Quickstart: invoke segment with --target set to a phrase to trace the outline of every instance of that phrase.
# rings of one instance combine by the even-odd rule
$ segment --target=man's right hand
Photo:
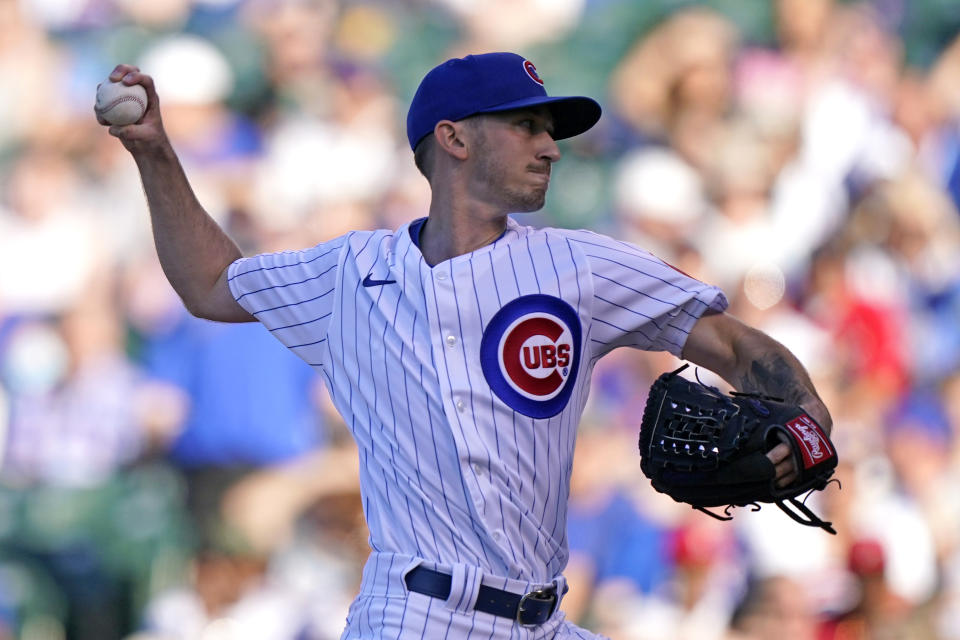
[[[111,125],[97,115],[98,123],[109,127],[109,133],[118,138],[133,157],[138,167],[149,208],[157,254],[165,274],[189,311],[195,316],[225,322],[247,322],[256,320],[233,297],[227,282],[228,266],[243,255],[240,250],[203,208],[193,191],[163,127],[158,98],[152,77],[142,73],[137,66],[120,64],[111,73],[108,80],[122,82],[126,85],[141,84],[146,91],[148,102],[146,111],[138,123],[127,125]]]
[[[161,119],[158,96],[151,76],[141,73],[138,67],[126,64],[119,64],[110,74],[108,79],[112,82],[121,82],[128,86],[139,84],[143,86],[147,95],[147,108],[143,117],[137,124],[125,125],[112,125],[96,114],[97,121],[102,125],[109,126],[109,133],[119,139],[127,150],[134,154],[155,150],[168,144]]]

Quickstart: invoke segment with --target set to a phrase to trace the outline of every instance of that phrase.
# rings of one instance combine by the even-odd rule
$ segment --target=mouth
[[[530,167],[529,172],[537,179],[545,183],[549,183],[550,177],[550,167],[543,168],[539,167]]]

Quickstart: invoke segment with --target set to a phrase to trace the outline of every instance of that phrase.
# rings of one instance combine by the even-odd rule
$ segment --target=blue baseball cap
[[[564,139],[583,133],[594,125],[601,117],[601,107],[594,99],[580,96],[552,97],[548,95],[533,63],[514,53],[498,52],[451,59],[435,67],[423,78],[411,103],[407,117],[407,136],[412,150],[442,120],[457,121],[476,114],[491,113],[543,105],[549,108],[554,119],[554,139]]]

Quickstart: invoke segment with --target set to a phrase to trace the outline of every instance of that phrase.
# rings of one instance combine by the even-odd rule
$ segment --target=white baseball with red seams
[[[143,116],[147,107],[147,97],[145,89],[140,84],[128,86],[120,82],[113,82],[106,80],[98,85],[96,96],[95,110],[98,115],[111,124],[116,125],[128,125],[138,122]]]

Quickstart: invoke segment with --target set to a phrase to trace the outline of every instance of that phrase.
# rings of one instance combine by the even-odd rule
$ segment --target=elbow
[[[199,300],[180,295],[180,297],[183,305],[189,314],[197,318],[210,320],[209,313],[204,306]]]
[[[199,294],[191,294],[183,292],[179,292],[180,299],[187,312],[197,318],[207,320],[217,320],[215,307],[210,299],[210,296]]]
[[[681,357],[714,372],[729,382],[736,379],[747,361],[745,345],[750,341],[750,328],[726,313],[704,315],[698,320],[689,336],[682,352]]]
[[[236,302],[231,295],[218,289],[215,289],[207,294],[194,296],[181,296],[181,300],[186,310],[194,317],[215,322],[237,323],[257,321],[254,317]]]

